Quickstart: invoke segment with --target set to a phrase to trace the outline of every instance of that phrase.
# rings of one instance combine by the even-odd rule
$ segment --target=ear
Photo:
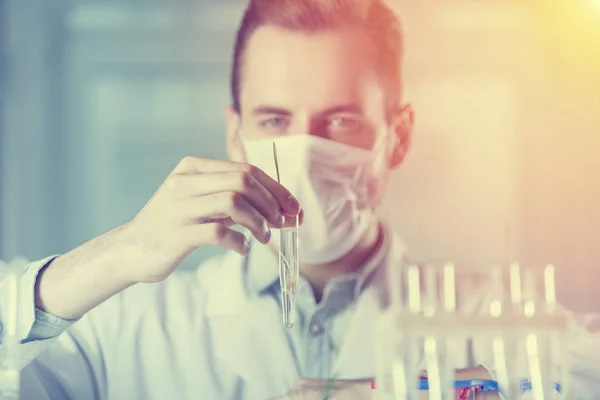
[[[241,141],[239,137],[239,132],[241,125],[240,115],[232,108],[228,107],[225,112],[226,116],[226,140],[227,152],[229,160],[236,162],[247,162]]]
[[[400,165],[404,159],[409,149],[414,123],[414,111],[410,105],[406,105],[398,109],[392,121],[392,141],[390,151],[390,169],[394,169]]]

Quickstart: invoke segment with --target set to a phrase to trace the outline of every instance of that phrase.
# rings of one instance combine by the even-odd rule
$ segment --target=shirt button
[[[322,326],[317,323],[312,323],[310,326],[310,330],[312,335],[318,335],[322,333],[323,331],[323,330]]]

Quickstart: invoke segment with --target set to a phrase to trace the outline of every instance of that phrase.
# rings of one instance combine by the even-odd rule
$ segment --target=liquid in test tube
[[[285,326],[289,328],[293,326],[295,321],[295,298],[299,277],[298,242],[298,218],[296,217],[286,217],[288,221],[293,218],[292,224],[286,223],[286,227],[280,229],[279,269],[283,316],[283,322]]]

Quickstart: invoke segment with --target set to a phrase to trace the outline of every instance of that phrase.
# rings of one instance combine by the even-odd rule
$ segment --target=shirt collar
[[[246,260],[244,271],[245,275],[245,283],[248,293],[252,295],[259,295],[276,283],[279,279],[278,264],[278,256],[269,246],[261,244],[255,240],[251,240],[251,248]],[[400,241],[386,224],[380,224],[380,240],[376,251],[369,257],[360,273],[349,274],[335,279],[331,283],[342,281],[354,281],[355,296],[358,296],[371,281],[376,271],[381,270],[388,260],[389,256],[393,253],[404,252],[404,247]]]

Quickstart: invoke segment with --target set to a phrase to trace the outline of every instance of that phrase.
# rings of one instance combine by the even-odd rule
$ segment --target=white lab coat
[[[300,376],[289,338],[281,324],[280,310],[276,302],[263,296],[248,295],[242,273],[246,259],[232,252],[222,257],[209,260],[194,273],[177,273],[161,284],[138,285],[112,298],[86,315],[59,338],[23,344],[23,366],[35,359],[22,373],[23,399],[107,399],[114,400],[149,399],[265,399],[285,393]],[[375,376],[373,326],[381,314],[381,281],[376,281],[362,293],[344,330],[343,342],[335,361],[337,378],[350,379]],[[582,399],[600,398],[600,335],[585,330],[582,325],[573,323],[568,345],[572,357],[574,381]],[[33,282],[42,262],[29,265],[24,274],[22,298],[23,332],[27,332],[33,323]],[[471,308],[483,306],[488,291],[484,284],[472,291]],[[475,362],[491,365],[488,352],[476,350]],[[265,259],[249,257],[249,263],[267,264]]]

